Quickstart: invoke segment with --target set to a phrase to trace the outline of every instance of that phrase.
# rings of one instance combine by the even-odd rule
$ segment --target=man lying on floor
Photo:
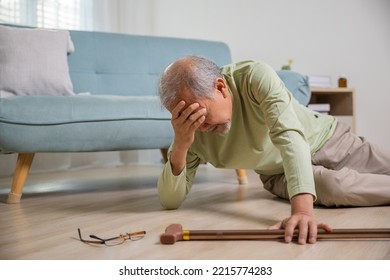
[[[191,188],[198,165],[201,161],[208,162],[217,168],[252,169],[258,173],[265,189],[280,197],[291,200],[291,216],[270,228],[285,228],[285,242],[291,242],[294,229],[299,228],[298,243],[303,244],[316,242],[318,227],[330,231],[331,227],[326,224],[317,224],[312,204],[328,206],[369,206],[390,204],[390,152],[380,148],[351,133],[349,126],[338,122],[335,117],[314,112],[296,101],[272,68],[263,62],[244,61],[224,66],[220,68],[212,61],[201,57],[190,56],[179,59],[166,68],[160,80],[160,96],[163,104],[172,113],[172,125],[175,133],[174,140],[168,152],[168,160],[158,181],[158,191],[162,205],[168,209],[178,208],[185,199]]]

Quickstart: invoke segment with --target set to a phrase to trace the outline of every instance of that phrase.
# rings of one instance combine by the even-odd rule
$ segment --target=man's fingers
[[[323,229],[328,232],[331,232],[332,231],[332,227],[330,225],[322,223],[318,224],[318,229]]]
[[[294,233],[295,228],[298,226],[297,221],[291,218],[285,223],[285,241],[286,243],[290,243],[292,241]]]
[[[299,223],[298,227],[299,227],[298,239],[298,243],[301,244],[306,244],[306,242],[308,239],[309,228],[309,224],[305,221],[301,220]]]
[[[269,227],[268,229],[274,229],[272,230],[281,229],[285,229],[286,225],[287,221],[288,223],[289,218],[286,218],[281,221]]]
[[[308,241],[311,245],[312,244],[316,243],[317,239],[318,225],[317,227],[316,223],[309,223],[309,232]]]
[[[172,111],[172,123],[176,125],[182,126],[183,125],[187,126],[189,128],[193,127],[197,128],[205,121],[205,117],[203,117],[206,113],[206,108],[202,108],[198,110],[199,106],[200,106],[199,103],[193,103],[189,105],[189,106],[185,108],[185,103],[184,101],[180,101]]]
[[[194,122],[194,129],[196,129],[200,126],[201,126],[204,121],[205,121],[206,117],[203,115]]]
[[[179,102],[173,109],[171,113],[172,117],[172,119],[176,119],[180,117],[182,111],[185,106],[186,102],[182,100],[182,101]]]
[[[282,226],[282,222],[279,222],[273,225],[268,228],[270,230],[276,230],[284,228]]]
[[[192,121],[190,122],[194,122],[196,121],[206,113],[206,109],[204,108],[201,109],[197,111],[198,112],[192,113],[193,114],[189,115],[188,120]]]
[[[193,103],[191,104],[181,112],[180,117],[184,118],[183,119],[183,120],[187,120],[192,114],[197,113],[194,111],[200,107],[199,103]]]
[[[315,222],[311,221],[307,222],[308,221],[296,221],[293,219],[287,218],[271,226],[267,229],[272,230],[285,229],[285,242],[290,243],[294,236],[295,229],[298,229],[298,244],[306,244],[306,242],[312,244],[316,243],[317,239],[318,229],[322,229],[328,232],[332,232],[332,227],[327,224],[321,223],[317,225]]]

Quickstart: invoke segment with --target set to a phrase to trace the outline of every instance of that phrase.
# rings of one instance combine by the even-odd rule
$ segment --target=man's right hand
[[[206,110],[207,109],[203,108],[199,109],[200,104],[196,103],[192,103],[186,107],[186,103],[182,100],[175,106],[171,112],[172,116],[172,120],[171,122],[175,133],[170,160],[172,171],[175,176],[179,175],[184,168],[186,163],[186,156],[187,152],[194,140],[195,131],[200,127],[205,120]]]

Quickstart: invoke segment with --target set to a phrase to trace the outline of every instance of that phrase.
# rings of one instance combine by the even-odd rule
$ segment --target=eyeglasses
[[[89,237],[94,239],[96,240],[86,240],[82,238],[81,233],[81,231],[78,227],[78,232],[80,240],[84,243],[92,245],[99,245],[114,246],[119,245],[123,243],[127,240],[136,241],[141,239],[145,236],[146,232],[147,231],[141,231],[129,233],[121,234],[118,236],[110,238],[104,239],[99,237],[95,235],[89,235]]]

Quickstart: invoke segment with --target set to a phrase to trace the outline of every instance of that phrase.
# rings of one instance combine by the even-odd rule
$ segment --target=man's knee
[[[266,175],[260,175],[260,178],[263,183],[264,188],[268,191],[277,196],[284,199],[289,199],[289,197],[287,187],[287,182],[285,177],[283,173],[278,175],[274,175],[270,176]]]

